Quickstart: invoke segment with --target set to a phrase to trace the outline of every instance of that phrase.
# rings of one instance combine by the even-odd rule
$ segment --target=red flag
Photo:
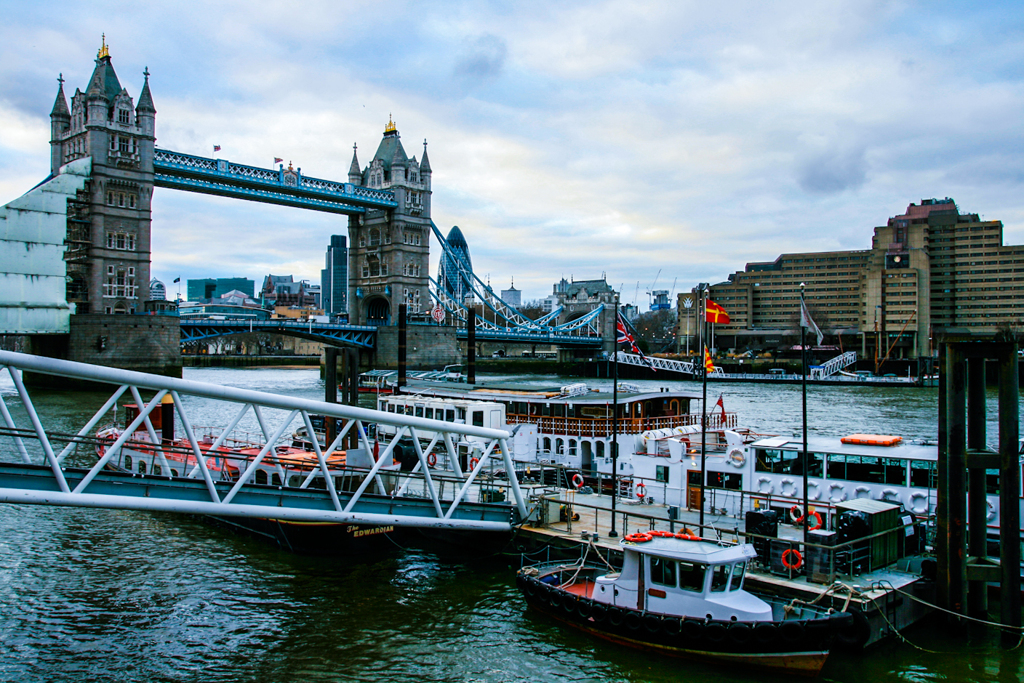
[[[721,394],[715,406],[721,409],[721,418],[724,426],[726,418],[726,413],[724,407],[723,398],[724,394]]]
[[[706,310],[705,315],[707,323],[708,322],[719,324],[729,324],[730,318],[728,314],[723,307],[709,299],[706,302]]]

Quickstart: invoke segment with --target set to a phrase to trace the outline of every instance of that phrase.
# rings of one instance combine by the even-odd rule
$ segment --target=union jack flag
[[[636,343],[634,334],[630,332],[629,325],[619,312],[617,315],[617,344],[629,344],[630,350],[641,358],[652,370],[656,371],[651,360],[640,350]]]

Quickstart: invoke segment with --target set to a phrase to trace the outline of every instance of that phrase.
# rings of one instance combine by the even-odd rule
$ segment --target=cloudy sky
[[[869,248],[873,228],[923,198],[953,196],[962,210],[1005,222],[1004,243],[1024,243],[1024,11],[1014,2],[546,2],[268,2],[236,2],[6,3],[0,36],[0,203],[10,202],[49,173],[49,115],[61,72],[69,95],[86,87],[103,32],[121,83],[136,100],[148,65],[157,113],[158,146],[209,157],[217,144],[222,158],[267,168],[280,156],[316,178],[346,178],[354,143],[364,167],[376,149],[389,116],[394,117],[407,152],[421,158],[425,138],[433,171],[433,220],[444,232],[458,224],[469,242],[475,271],[498,289],[514,281],[527,300],[547,295],[559,277],[588,279],[602,276],[646,309],[647,288],[687,289],[700,281],[718,282],[745,264],[793,251]],[[153,274],[160,279],[244,276],[260,281],[268,272],[318,280],[330,234],[346,234],[344,217],[157,189],[153,217]],[[435,275],[439,248],[431,244],[431,272]]]

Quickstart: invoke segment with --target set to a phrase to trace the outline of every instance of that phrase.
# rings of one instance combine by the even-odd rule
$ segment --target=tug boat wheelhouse
[[[517,583],[529,606],[575,628],[621,645],[687,658],[728,663],[813,676],[821,671],[835,637],[853,626],[853,615],[843,612],[837,613],[805,604],[770,603],[744,590],[745,569],[756,554],[751,544],[725,546],[686,534],[650,532],[631,534],[622,540],[623,564],[620,572],[592,564],[549,564],[526,567],[518,572]]]

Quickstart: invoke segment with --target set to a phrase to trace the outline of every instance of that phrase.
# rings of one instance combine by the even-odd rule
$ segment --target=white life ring
[[[795,496],[797,492],[797,486],[794,480],[790,478],[783,478],[780,483],[780,491],[782,495],[789,496]]]
[[[870,489],[866,486],[857,486],[855,489],[855,499],[865,499],[870,498]]]
[[[896,503],[900,503],[901,501],[898,493],[896,489],[892,488],[884,488],[881,493],[879,499],[881,501]]]
[[[818,500],[820,497],[820,486],[817,482],[809,481],[807,487],[807,495],[809,499]]]
[[[774,490],[774,486],[771,479],[763,476],[758,479],[757,483],[758,487],[758,493],[767,494],[771,494]]]
[[[584,485],[584,480],[580,473],[576,473],[572,476],[571,483],[575,489],[579,489]]]
[[[835,482],[832,482],[829,487],[829,498],[830,502],[835,503],[842,502],[847,500],[847,494],[843,485]]]
[[[738,448],[732,448],[727,455],[727,461],[732,465],[738,468],[742,467],[745,463],[746,457],[742,449]]]
[[[910,494],[909,499],[910,510],[915,513],[920,514],[927,512],[928,504],[928,496],[924,493],[920,491],[915,491]]]
[[[644,483],[640,482],[635,487],[635,492],[638,498],[642,499],[646,493],[646,487]]]
[[[987,521],[991,521],[995,519],[997,515],[996,509],[994,504],[989,500],[987,500],[987,510],[986,517]]]

